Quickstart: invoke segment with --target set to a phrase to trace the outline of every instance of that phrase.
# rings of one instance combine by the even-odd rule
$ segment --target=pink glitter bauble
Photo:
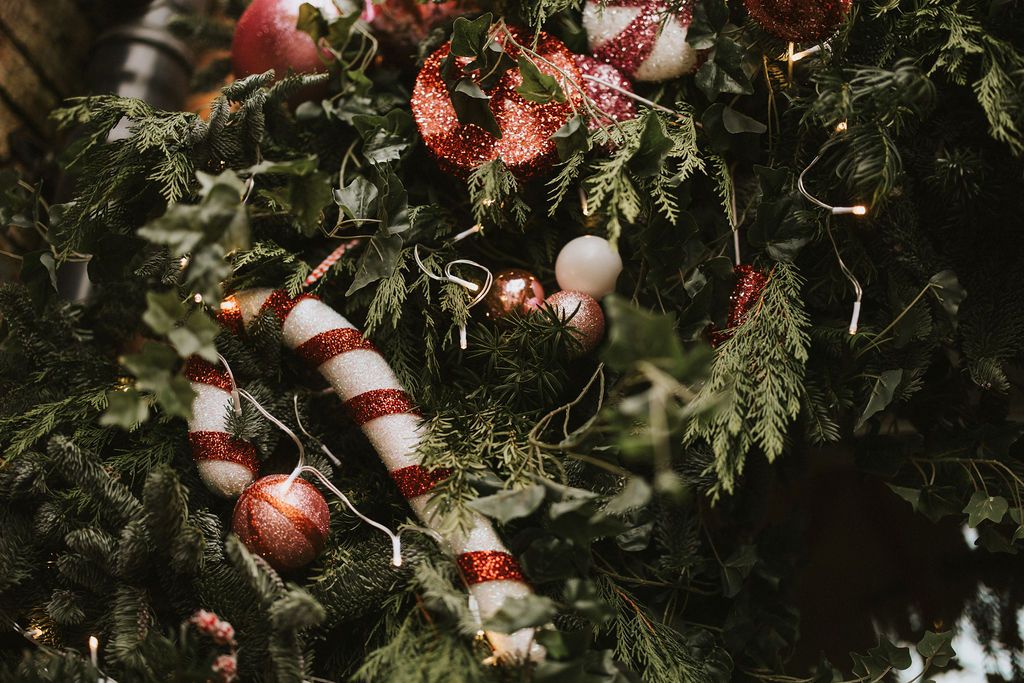
[[[289,485],[287,475],[277,474],[260,478],[245,490],[237,502],[233,513],[232,530],[252,552],[262,557],[276,569],[286,571],[297,569],[311,562],[323,548],[327,537],[330,517],[326,501],[314,485],[298,477]]]
[[[586,94],[600,111],[596,116],[588,121],[588,127],[592,130],[615,123],[632,119],[637,116],[637,106],[633,99],[611,87],[594,81],[596,79],[613,85],[632,94],[633,90],[631,82],[614,66],[585,55],[575,55],[576,62],[584,79],[584,86]]]
[[[587,354],[593,351],[602,341],[605,331],[605,319],[599,303],[592,297],[581,292],[569,290],[562,290],[548,297],[544,305],[567,321],[568,326],[574,331],[576,337],[580,343],[580,354]]]

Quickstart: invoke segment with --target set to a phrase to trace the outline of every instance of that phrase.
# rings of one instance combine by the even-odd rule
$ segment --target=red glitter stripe
[[[499,551],[474,551],[461,554],[457,557],[457,562],[467,583],[473,585],[485,582],[501,580],[524,581],[525,578],[519,565],[515,558],[507,552]]]
[[[433,489],[435,485],[449,477],[451,473],[451,469],[443,468],[431,470],[419,465],[410,466],[391,471],[390,474],[402,495],[407,499],[415,498],[428,493]]]
[[[242,440],[233,438],[228,432],[213,431],[189,432],[189,440],[192,447],[193,459],[197,462],[207,460],[226,461],[242,465],[255,474],[259,472],[259,464],[254,446]]]
[[[301,301],[308,298],[314,299],[319,298],[309,294],[302,294],[294,298],[290,297],[282,290],[274,290],[267,298],[261,307],[260,311],[261,313],[267,310],[272,310],[282,325],[294,307]]]
[[[228,392],[232,391],[232,384],[230,378],[226,373],[219,370],[211,364],[197,357],[193,356],[188,359],[184,372],[185,377],[192,382],[204,384],[216,387]]]
[[[639,14],[617,34],[593,51],[593,56],[602,61],[612,64],[628,76],[633,76],[641,65],[650,57],[661,29],[661,17],[664,12],[664,6],[656,0],[655,2],[646,2],[641,5]],[[630,3],[625,6],[638,6]]]
[[[240,306],[233,298],[227,298],[217,314],[216,318],[219,323],[234,334],[241,335],[244,331],[244,322]]]
[[[405,391],[394,389],[378,389],[365,392],[352,398],[345,404],[355,422],[361,426],[382,416],[409,413],[418,414],[410,397]]]
[[[318,334],[306,341],[297,348],[296,352],[301,358],[314,367],[318,367],[327,361],[339,355],[355,350],[375,350],[375,346],[357,330],[353,328],[336,328]]]
[[[318,554],[324,548],[326,540],[325,533],[305,511],[287,502],[280,496],[269,490],[267,486],[260,486],[258,482],[247,491],[250,497],[263,502],[272,507],[292,524],[295,528],[312,546],[314,554]],[[260,518],[256,516],[255,505],[250,504],[247,511],[249,527],[258,531],[262,527]]]

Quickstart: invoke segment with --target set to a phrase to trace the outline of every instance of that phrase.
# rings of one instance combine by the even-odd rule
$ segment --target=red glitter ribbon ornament
[[[634,100],[620,91],[633,92],[632,84],[615,66],[585,55],[574,55],[578,66],[585,79],[585,92],[599,111],[597,116],[588,120],[588,127],[592,130],[637,117],[637,107]],[[587,78],[588,76],[616,86],[621,90],[617,90]]]
[[[188,434],[194,460],[198,461],[220,461],[236,463],[246,468],[255,475],[259,470],[259,464],[254,446],[242,440],[234,438],[226,432],[208,431],[196,431]]]
[[[410,396],[404,391],[396,389],[376,389],[358,395],[346,402],[346,406],[357,425],[361,426],[379,417],[409,413],[418,415]]]
[[[783,40],[798,43],[812,42],[826,39],[836,32],[849,13],[853,0],[743,0],[746,8],[752,18],[767,32]]]
[[[470,585],[491,581],[524,581],[525,578],[519,565],[513,556],[506,552],[498,551],[475,551],[460,554],[456,560],[466,582]]]
[[[525,100],[515,90],[523,83],[519,69],[508,69],[489,92],[489,104],[501,132],[500,139],[474,124],[460,124],[441,72],[441,64],[450,52],[450,44],[441,47],[427,59],[416,80],[411,100],[411,108],[424,143],[443,168],[459,176],[465,176],[483,163],[499,158],[519,179],[526,179],[549,169],[557,159],[556,146],[551,136],[567,122],[580,98],[582,80],[573,56],[559,39],[540,32],[534,50],[543,58],[535,61],[540,71],[557,79],[567,97],[565,102],[550,101],[542,104]],[[515,60],[521,52],[512,45],[506,45],[507,55]],[[520,38],[518,32],[510,29],[516,39],[530,43],[532,38]]]
[[[420,465],[412,465],[391,471],[390,474],[404,498],[411,499],[427,494],[439,483],[450,476],[451,470],[443,468],[430,470]]]
[[[686,34],[692,20],[692,1],[683,2],[673,13],[667,0],[587,0],[584,9],[583,22],[588,34],[588,42],[592,55],[600,61],[613,65],[628,77],[641,81],[667,81],[695,71],[698,65],[697,53],[686,41]]]
[[[734,330],[744,322],[751,310],[758,302],[768,281],[768,275],[747,264],[742,264],[735,267],[737,280],[730,298],[730,303],[726,327],[724,330],[711,330],[711,343],[716,348],[730,338]]]
[[[354,328],[338,328],[319,333],[296,348],[297,355],[312,366],[317,367],[337,356],[355,350],[376,350],[373,344]]]

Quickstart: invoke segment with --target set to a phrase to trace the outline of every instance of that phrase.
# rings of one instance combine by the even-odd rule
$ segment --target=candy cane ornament
[[[264,311],[271,311],[281,322],[283,343],[318,370],[328,381],[375,448],[401,492],[419,518],[428,526],[435,526],[434,515],[427,511],[428,492],[448,475],[441,471],[429,471],[421,465],[417,452],[422,436],[422,422],[410,396],[406,393],[386,361],[369,341],[345,318],[318,299],[307,294],[293,299],[280,290],[243,290],[233,296],[238,308],[228,307],[246,325]],[[449,534],[445,539],[478,606],[481,617],[485,619],[496,613],[506,599],[524,597],[532,593],[515,558],[509,553],[486,518],[475,514],[468,531]],[[534,642],[534,629],[523,629],[512,634],[486,633],[498,659],[538,659],[544,656],[544,649]]]
[[[256,479],[259,469],[259,464],[254,446],[242,440],[233,438],[227,429],[228,414],[235,406],[232,394],[233,384],[230,376],[197,357],[191,357],[184,372],[196,396],[192,406],[192,415],[188,422],[190,443],[194,460],[201,478],[211,491],[224,498],[235,498]]]

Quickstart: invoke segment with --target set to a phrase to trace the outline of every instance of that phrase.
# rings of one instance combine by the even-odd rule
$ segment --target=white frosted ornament
[[[582,292],[598,300],[614,291],[617,279],[623,268],[621,257],[608,241],[598,236],[589,235],[576,238],[565,245],[560,251],[555,264],[556,279],[561,289]]]
[[[608,0],[604,3],[593,0],[586,0],[583,16],[583,23],[588,35],[589,48],[595,58],[613,65],[627,76],[639,81],[666,81],[693,72],[698,64],[698,53],[686,41],[687,31],[692,19],[692,4],[687,2],[679,13],[673,14],[663,21],[668,6],[661,0]]]

